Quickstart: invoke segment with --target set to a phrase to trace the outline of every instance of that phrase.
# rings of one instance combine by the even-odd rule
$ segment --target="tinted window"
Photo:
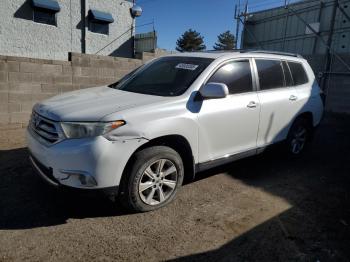
[[[277,60],[256,60],[256,62],[259,78],[260,86],[260,90],[264,90],[283,87],[284,85],[284,77],[283,72],[282,65],[281,61]]]
[[[157,59],[149,65],[142,67],[120,81],[114,84],[110,85],[110,87],[126,91],[145,94],[163,96],[178,96],[185,92],[193,82],[213,60],[208,58],[182,57],[175,57],[165,57]]]
[[[301,63],[293,62],[288,62],[289,67],[291,71],[294,83],[294,85],[299,85],[304,84],[308,82],[308,79],[305,71]]]
[[[286,61],[284,61],[282,62],[283,68],[286,84],[286,86],[293,86],[293,82],[291,74],[288,66]]]
[[[229,94],[234,94],[246,92],[249,92],[253,90],[252,85],[252,80],[250,64],[249,60],[245,60],[243,61],[236,61],[226,64],[216,71],[209,80],[208,82],[212,82],[223,83],[227,85],[229,90]]]
[[[56,13],[48,10],[42,9],[44,10],[38,9],[34,9],[33,14],[33,20],[38,23],[50,24],[51,25],[56,25]]]

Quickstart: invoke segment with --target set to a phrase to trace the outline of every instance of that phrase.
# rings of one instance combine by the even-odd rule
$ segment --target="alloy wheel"
[[[298,154],[302,151],[305,146],[306,141],[307,137],[307,129],[303,126],[299,126],[295,131],[291,140],[291,152],[294,154]]]
[[[159,159],[148,166],[143,173],[139,182],[138,188],[140,197],[143,202],[149,205],[157,205],[162,203],[168,199],[172,194],[176,188],[178,175],[178,171],[174,163],[167,159]]]

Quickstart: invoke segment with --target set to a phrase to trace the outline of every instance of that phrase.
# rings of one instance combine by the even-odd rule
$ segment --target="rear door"
[[[218,99],[207,99],[203,101],[198,117],[199,127],[199,162],[205,162],[211,160],[215,160],[251,150],[255,151],[259,120],[259,115],[260,107],[252,75],[252,59],[244,59],[242,60],[233,60],[225,63],[216,70],[207,82],[225,83],[229,89],[229,94],[226,98]]]
[[[289,69],[285,61],[280,60],[256,58],[255,61],[256,68],[259,81],[258,80],[259,89],[257,93],[261,104],[260,121],[257,143],[257,147],[262,147],[285,139],[292,121],[297,113],[298,109],[296,102],[298,98],[296,90],[293,85]]]

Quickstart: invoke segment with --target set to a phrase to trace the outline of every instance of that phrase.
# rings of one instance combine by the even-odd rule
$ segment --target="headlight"
[[[125,121],[119,120],[118,121],[108,122],[62,122],[61,125],[62,129],[64,133],[67,138],[77,138],[94,137],[106,134],[113,130],[125,125]]]

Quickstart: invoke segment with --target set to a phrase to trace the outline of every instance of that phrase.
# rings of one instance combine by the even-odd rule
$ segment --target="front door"
[[[247,151],[256,149],[256,142],[258,130],[260,105],[253,83],[252,74],[252,68],[250,58],[243,60],[233,60],[224,64],[211,76],[207,82],[223,83],[227,85],[229,90],[229,94],[226,98],[218,99],[207,99],[203,101],[198,117],[199,125],[199,162],[202,163],[212,160],[216,160]]]

